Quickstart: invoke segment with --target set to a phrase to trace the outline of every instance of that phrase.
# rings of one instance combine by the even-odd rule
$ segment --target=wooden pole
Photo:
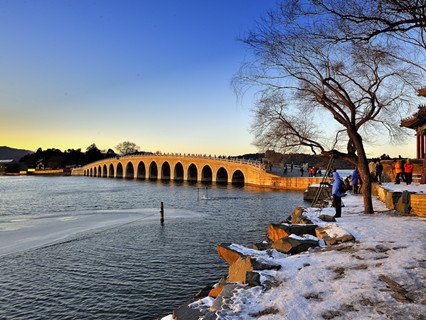
[[[160,202],[160,222],[162,226],[164,223],[164,206],[163,202]]]

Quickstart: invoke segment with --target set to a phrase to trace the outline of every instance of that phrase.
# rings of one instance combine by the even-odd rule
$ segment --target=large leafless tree
[[[316,30],[310,29],[316,36],[334,42],[344,42],[348,41],[378,43],[385,45],[391,44],[394,51],[387,51],[390,55],[421,70],[426,71],[426,0],[421,0],[293,0],[284,1],[281,9],[294,17],[298,16],[309,17]]]
[[[301,15],[296,1],[286,1],[287,6],[282,6],[262,21],[256,30],[250,33],[244,41],[253,51],[256,59],[244,65],[234,80],[235,87],[240,91],[247,85],[257,85],[260,89],[260,97],[254,109],[255,115],[253,130],[256,136],[255,144],[263,148],[275,148],[285,151],[297,148],[307,148],[315,153],[337,156],[349,160],[359,169],[363,182],[364,208],[366,213],[373,213],[371,194],[371,181],[364,144],[366,139],[386,133],[392,138],[399,138],[402,133],[398,124],[402,114],[406,113],[410,96],[414,91],[418,77],[411,65],[403,63],[392,52],[397,48],[391,43],[364,41],[332,41],[328,38],[319,36],[317,32],[332,28],[331,20],[327,20],[327,26],[321,25],[321,20],[313,19],[305,12]],[[336,19],[334,29],[341,28]]]

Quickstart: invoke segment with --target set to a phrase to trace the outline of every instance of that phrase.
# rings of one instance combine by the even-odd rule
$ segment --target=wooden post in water
[[[162,226],[164,223],[164,206],[163,202],[160,202],[160,222]]]

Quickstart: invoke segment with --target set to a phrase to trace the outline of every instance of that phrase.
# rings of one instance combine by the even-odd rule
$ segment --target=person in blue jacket
[[[336,212],[334,217],[339,218],[341,217],[342,200],[341,199],[345,194],[340,192],[339,189],[341,190],[341,186],[342,182],[339,173],[334,168],[333,174],[334,182],[333,180],[332,188],[333,202],[335,209]]]
[[[358,194],[359,192],[359,188],[360,176],[358,171],[356,167],[352,174],[352,191],[354,194]]]

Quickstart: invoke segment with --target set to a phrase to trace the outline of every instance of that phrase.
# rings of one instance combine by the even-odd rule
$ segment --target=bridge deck
[[[190,156],[172,155],[168,154],[166,155],[135,155],[111,158],[100,160],[72,170],[72,175],[81,175],[95,177],[162,180],[189,181],[208,183],[226,183],[245,184],[276,189],[289,190],[305,190],[309,184],[320,182],[322,178],[298,177],[296,168],[293,173],[287,172],[293,177],[280,176],[281,169],[275,168],[272,173],[265,172],[265,166],[258,161],[254,161],[231,158],[221,158],[205,156]]]

